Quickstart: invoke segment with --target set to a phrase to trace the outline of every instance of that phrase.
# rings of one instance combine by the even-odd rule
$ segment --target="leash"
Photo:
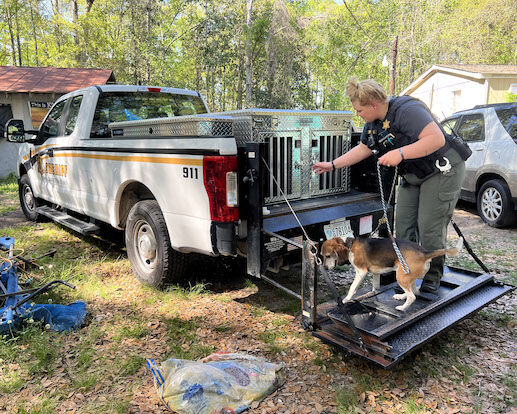
[[[311,253],[314,257],[317,264],[320,265],[322,262],[318,255],[318,250],[314,241],[310,239],[305,229],[301,223],[297,215],[282,189],[271,170],[267,164],[266,160],[261,155],[261,159],[266,168],[269,172],[270,175],[285,201],[303,233],[311,248]]]
[[[299,226],[302,230],[311,248],[310,253],[312,254],[320,272],[325,282],[331,291],[337,303],[337,306],[347,323],[353,334],[356,341],[364,352],[368,353],[364,343],[360,334],[345,306],[342,298],[335,284],[330,277],[324,267],[321,259],[318,254],[318,250],[315,242],[310,239],[305,229],[301,223],[296,213],[292,207],[281,187],[277,181],[263,157],[260,157],[269,172],[271,177],[282,195],[285,201],[289,207]]]
[[[487,267],[479,258],[474,252],[462,233],[458,226],[451,217],[450,221],[456,232],[457,232],[458,236],[463,238],[463,243],[466,249],[471,256],[476,262],[486,273],[490,273],[490,271]]]
[[[386,223],[387,228],[389,236],[391,240],[394,249],[405,274],[409,274],[410,270],[408,265],[399,249],[395,239],[393,236],[387,215],[387,210],[386,203],[384,197],[379,161],[377,161],[377,172],[379,185],[382,204],[383,210],[383,218]],[[392,185],[392,192],[396,180],[399,167],[395,166],[395,174]],[[391,193],[390,195],[390,202],[391,200]]]

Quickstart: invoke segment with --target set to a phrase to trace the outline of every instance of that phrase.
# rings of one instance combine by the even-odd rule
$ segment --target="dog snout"
[[[326,268],[324,269],[330,270],[334,269],[336,266],[336,260],[333,256],[329,255],[330,256],[323,256],[323,266]]]

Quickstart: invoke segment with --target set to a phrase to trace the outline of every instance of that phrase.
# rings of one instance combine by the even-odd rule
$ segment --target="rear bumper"
[[[211,234],[212,244],[213,250],[215,254],[220,254],[224,256],[235,256],[237,253],[236,234],[235,227],[235,223],[231,222],[227,223],[212,222],[211,227]]]

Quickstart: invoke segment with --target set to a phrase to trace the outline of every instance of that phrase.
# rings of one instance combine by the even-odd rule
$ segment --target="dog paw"
[[[342,299],[342,303],[344,304],[350,301],[352,299],[350,298],[346,297]]]
[[[405,311],[406,309],[407,308],[403,305],[402,305],[395,307],[395,309],[401,311]]]
[[[393,295],[393,299],[396,300],[403,300],[405,299],[407,295],[405,293],[403,294],[397,294]]]

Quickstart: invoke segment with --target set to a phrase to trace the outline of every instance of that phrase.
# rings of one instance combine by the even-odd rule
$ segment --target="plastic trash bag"
[[[157,368],[152,360],[147,361],[149,368],[153,373],[158,394],[169,409],[181,414],[211,414],[240,413],[249,408],[252,402],[262,400],[285,382],[284,366],[268,362],[260,358],[238,353],[216,353],[198,361],[194,361],[178,359],[168,359]]]

